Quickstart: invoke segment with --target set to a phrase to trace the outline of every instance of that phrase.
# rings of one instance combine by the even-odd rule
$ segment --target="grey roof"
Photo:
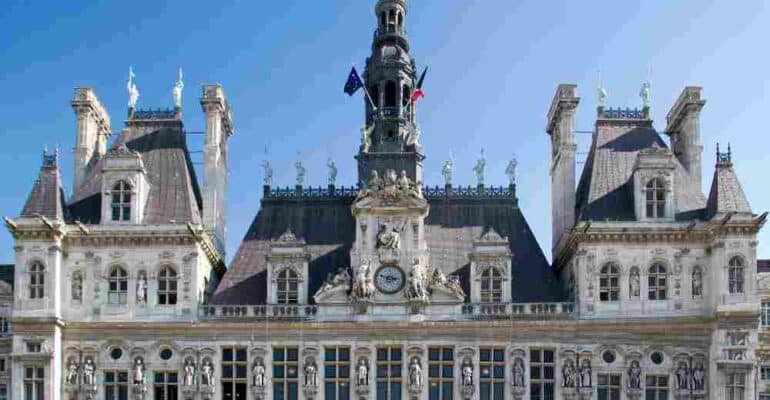
[[[757,259],[757,272],[760,273],[765,273],[770,272],[770,259]]]
[[[64,196],[61,183],[60,173],[58,167],[58,155],[50,155],[44,154],[43,158],[43,162],[33,187],[21,212],[21,216],[29,217],[33,217],[38,215],[54,219],[63,219],[64,215]]]
[[[139,153],[142,159],[150,189],[144,212],[143,222],[147,224],[161,224],[173,221],[180,223],[188,222],[199,223],[201,218],[202,203],[198,184],[187,147],[184,130],[181,120],[134,119],[127,121],[127,126],[111,146],[114,150],[124,145],[130,150]],[[96,224],[100,222],[101,212],[102,159],[96,161],[81,187],[75,189],[74,194],[69,203],[70,219],[89,224]]]
[[[15,266],[12,264],[0,264],[0,280],[7,283],[13,287],[14,285],[14,278]]]
[[[266,256],[270,240],[278,237],[288,228],[299,237],[305,240],[310,253],[308,295],[309,301],[328,275],[340,268],[351,268],[349,253],[355,239],[355,224],[350,209],[353,197],[330,198],[270,199],[262,201],[262,206],[252,223],[212,300],[212,304],[264,304],[267,299]],[[508,237],[512,254],[512,296],[514,302],[551,301],[564,299],[558,281],[514,199],[469,198],[457,199],[447,198],[429,198],[430,212],[425,221],[425,235],[434,266],[440,266],[445,273],[458,276],[466,293],[470,293],[469,283],[470,265],[468,255],[471,251],[473,241],[478,239],[482,233],[492,228],[501,235]]]
[[[632,173],[639,151],[654,147],[667,148],[666,144],[652,126],[652,121],[648,119],[638,119],[616,120],[598,119],[592,142],[576,192],[576,212],[580,220],[635,220]],[[678,216],[685,216],[691,212],[703,209],[705,202],[704,196],[679,161],[674,158],[675,167],[674,171],[677,188],[675,192]]]
[[[717,215],[731,212],[751,214],[751,209],[730,160],[725,160],[717,162],[707,203],[706,217],[710,218]]]

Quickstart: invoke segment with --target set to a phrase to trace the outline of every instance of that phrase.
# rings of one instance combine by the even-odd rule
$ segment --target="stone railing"
[[[450,185],[445,186],[423,187],[423,195],[427,198],[442,198],[446,197],[453,198],[515,198],[516,194],[515,185],[503,186],[495,186],[487,187],[482,185],[474,186],[459,186],[455,187]]]
[[[350,198],[354,197],[358,194],[359,188],[355,186],[347,187],[338,187],[334,186],[320,187],[305,187],[301,186],[289,187],[275,187],[265,186],[265,197],[274,198]]]
[[[294,320],[313,319],[317,313],[317,307],[313,305],[206,305],[199,307],[199,317],[202,319],[277,319]]]
[[[574,303],[557,303],[510,303],[488,304],[466,304],[462,306],[462,314],[473,319],[498,318],[534,318],[557,317],[564,317],[568,316],[574,312]]]
[[[424,186],[422,189],[423,196],[428,199],[451,198],[483,198],[516,199],[516,189],[515,185],[503,186],[456,186],[446,185],[444,186]],[[306,187],[302,186],[288,187],[280,187],[264,186],[264,197],[276,199],[285,198],[355,198],[359,190],[358,186],[342,187],[331,186],[323,187]]]

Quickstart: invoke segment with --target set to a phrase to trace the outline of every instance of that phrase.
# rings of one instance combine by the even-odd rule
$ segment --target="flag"
[[[352,68],[344,88],[344,92],[350,96],[351,96],[359,89],[363,87],[363,84],[354,66]]]
[[[416,89],[414,90],[410,100],[412,103],[416,103],[419,99],[425,96],[425,94],[422,88],[423,84],[428,69],[426,66],[424,70],[421,75],[421,76],[418,81]]]

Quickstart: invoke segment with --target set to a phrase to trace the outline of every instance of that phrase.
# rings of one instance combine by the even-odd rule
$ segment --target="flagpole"
[[[374,111],[377,111],[377,108],[374,103],[367,89],[365,84],[363,85],[362,86],[362,90],[363,89],[367,99],[368,99]]]

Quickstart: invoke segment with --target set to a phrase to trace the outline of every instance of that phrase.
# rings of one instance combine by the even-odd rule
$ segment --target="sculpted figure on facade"
[[[67,368],[67,374],[65,379],[67,384],[72,385],[77,385],[78,383],[79,367],[77,362],[70,358]]]
[[[512,383],[514,387],[525,387],[525,371],[524,362],[522,358],[517,357],[514,361],[513,365],[512,376]]]
[[[264,160],[262,161],[262,165],[264,172],[264,185],[267,186],[272,186],[273,170],[270,164],[269,160]]]
[[[146,304],[147,296],[147,280],[146,275],[142,272],[139,276],[137,281],[137,285],[136,294],[137,303],[142,304]]]
[[[368,262],[365,262],[358,267],[356,271],[353,292],[353,297],[360,299],[368,299],[373,295],[375,290],[370,273],[370,267]]]
[[[144,371],[144,367],[143,362],[141,358],[136,358],[134,362],[132,377],[133,384],[140,385],[145,383]]]
[[[442,174],[444,178],[445,184],[446,185],[451,185],[452,183],[453,166],[453,162],[450,160],[446,160],[443,165],[442,170]]]
[[[640,282],[639,271],[635,266],[631,271],[629,277],[629,292],[631,297],[634,298],[639,297],[640,293]]]
[[[213,372],[214,374],[213,367],[209,359],[205,359],[202,366],[201,371],[201,385],[209,386],[213,385]]]
[[[473,172],[475,172],[477,177],[477,185],[484,185],[484,174],[486,165],[486,161],[484,155],[484,151],[482,148],[481,153],[481,157],[478,159],[476,164],[473,169]]]
[[[592,370],[590,362],[588,359],[583,359],[581,363],[580,372],[580,386],[586,388],[592,387]]]
[[[628,370],[628,387],[631,389],[641,389],[641,370],[639,362],[635,360],[631,362],[631,365]]]
[[[88,386],[92,386],[96,385],[95,374],[95,370],[96,368],[92,359],[91,358],[87,358],[83,366],[83,384]]]
[[[650,91],[651,87],[649,82],[644,82],[641,89],[639,94],[642,99],[643,105],[645,107],[649,107],[650,103]]]
[[[420,361],[418,357],[413,357],[410,364],[409,369],[409,385],[411,389],[418,390],[422,388],[423,382],[422,371]]]
[[[369,370],[366,358],[363,357],[358,360],[357,372],[356,377],[356,383],[358,387],[365,387],[369,385]]]
[[[317,387],[319,383],[318,374],[318,370],[315,361],[310,357],[305,360],[304,371],[304,382],[305,386],[312,387]]]
[[[506,168],[505,172],[509,180],[509,185],[511,186],[515,185],[516,177],[516,173],[517,161],[515,158],[510,160]]]
[[[71,289],[72,291],[72,300],[77,303],[82,302],[83,294],[83,280],[81,272],[75,272],[72,279],[72,285]]]
[[[139,96],[139,92],[135,82],[135,75],[131,66],[129,69],[129,74],[127,82],[128,101],[128,105],[129,109],[135,109]]]
[[[368,153],[372,144],[371,139],[371,135],[375,127],[374,122],[368,126],[361,127],[361,132],[362,136],[361,139],[362,153]]]
[[[409,275],[409,289],[406,294],[409,299],[420,300],[424,301],[428,299],[429,295],[427,288],[427,275],[426,266],[422,265],[419,260],[415,260],[412,265]]]
[[[703,364],[699,362],[693,370],[692,372],[693,390],[696,391],[705,391],[706,387],[705,370]]]
[[[689,373],[686,362],[678,362],[678,366],[676,372],[676,386],[678,390],[685,390],[689,388]]]
[[[190,358],[185,360],[183,371],[184,369],[183,380],[183,386],[191,387],[195,385],[195,375],[196,369],[194,361]]]
[[[330,186],[334,186],[336,182],[336,178],[338,174],[338,169],[334,160],[330,158],[327,160],[328,176],[328,183]]]
[[[465,294],[460,284],[459,279],[455,276],[448,277],[438,268],[434,268],[431,277],[430,289],[436,290],[453,295],[464,300]]]
[[[470,358],[465,358],[462,368],[462,385],[465,387],[473,387],[473,366]]]
[[[334,275],[330,274],[328,275],[326,280],[322,286],[314,296],[317,299],[325,298],[337,292],[347,292],[350,288],[350,275],[348,272],[347,268],[339,268]]]
[[[400,234],[401,230],[394,226],[388,223],[381,224],[377,239],[377,247],[383,249],[399,249],[401,245]]]
[[[565,359],[562,369],[562,386],[565,387],[572,388],[577,387],[577,372],[574,366],[574,362],[570,359]]]
[[[173,97],[174,103],[176,108],[181,109],[182,107],[182,92],[184,87],[182,70],[183,69],[179,68],[178,77],[176,81],[172,90]]]
[[[296,185],[298,186],[302,186],[304,182],[306,173],[306,169],[303,165],[302,161],[301,160],[297,160],[294,165],[296,170]]]
[[[703,285],[702,278],[702,274],[699,268],[696,267],[692,274],[692,293],[693,297],[698,297],[702,296]]]
[[[252,369],[252,383],[254,387],[261,388],[265,387],[266,381],[265,379],[266,369],[262,358],[257,358],[254,362]]]

